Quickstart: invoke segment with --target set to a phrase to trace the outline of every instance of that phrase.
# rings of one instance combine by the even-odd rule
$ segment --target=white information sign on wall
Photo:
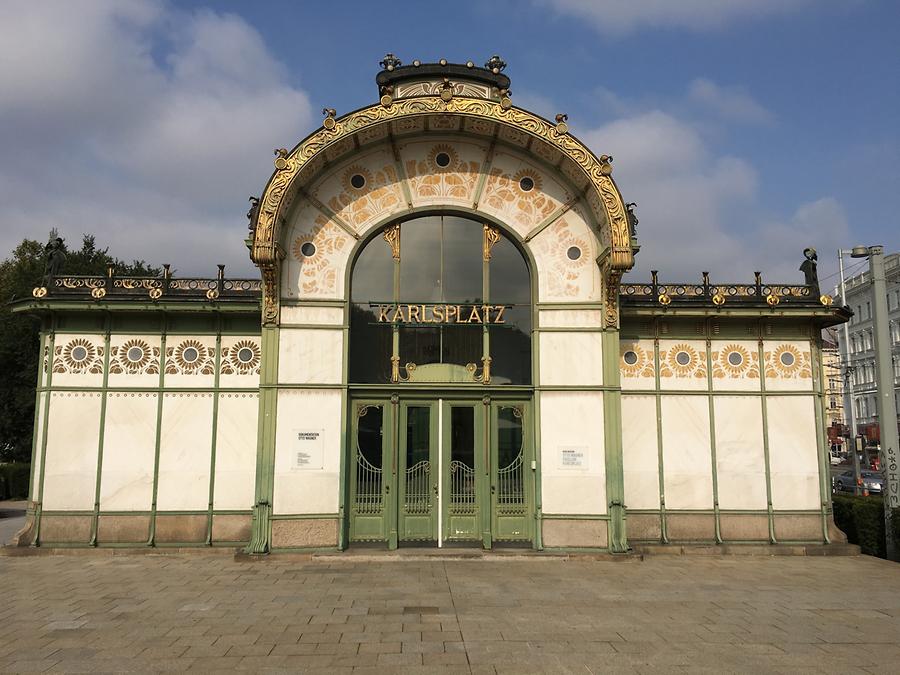
[[[588,448],[585,446],[559,446],[559,468],[566,470],[587,470],[587,454]]]
[[[320,470],[324,468],[324,429],[293,429],[294,443],[292,449],[292,458],[291,469],[296,470]]]

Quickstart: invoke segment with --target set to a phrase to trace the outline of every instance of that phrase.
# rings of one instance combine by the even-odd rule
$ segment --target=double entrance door
[[[529,402],[520,400],[393,399],[355,399],[352,403],[353,420],[348,473],[349,538],[351,542],[384,542],[391,548],[401,545],[451,545],[457,542],[489,548],[496,542],[531,542],[533,535],[534,473]]]

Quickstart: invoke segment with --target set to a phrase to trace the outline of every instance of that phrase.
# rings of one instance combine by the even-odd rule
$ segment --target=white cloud
[[[690,101],[716,114],[727,121],[757,124],[766,124],[773,121],[773,115],[759,103],[744,89],[740,87],[723,87],[706,78],[699,78],[690,83],[688,90],[688,97]]]
[[[98,233],[98,242],[111,244],[114,255],[172,263],[185,273],[213,274],[215,262],[227,263],[234,273],[254,274],[241,241],[246,235],[246,195],[259,193],[272,169],[272,147],[291,146],[311,124],[310,105],[306,94],[289,83],[284,67],[268,52],[260,35],[240,17],[206,11],[183,13],[151,0],[95,1],[88,3],[52,2],[0,4],[0,62],[14,67],[0,68],[0,139],[5,151],[0,157],[0,246],[9,251],[22,237],[43,238],[53,226],[76,245],[82,232]]]
[[[643,28],[681,28],[697,31],[716,29],[739,21],[757,18],[773,14],[788,13],[808,4],[813,0],[540,0],[544,4],[550,5],[558,12],[586,20],[602,33],[609,35],[624,35]]]

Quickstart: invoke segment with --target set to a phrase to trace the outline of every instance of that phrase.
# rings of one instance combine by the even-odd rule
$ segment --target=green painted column
[[[606,486],[609,520],[608,540],[610,553],[624,553],[628,551],[626,532],[626,507],[624,501],[624,477],[621,386],[619,365],[620,337],[618,330],[605,330],[602,335],[603,384],[610,388],[603,392],[604,418]]]
[[[275,437],[276,429],[277,388],[279,329],[276,325],[262,325],[261,334],[260,405],[259,409],[255,499],[253,510],[251,540],[245,551],[251,554],[267,554],[271,547],[271,521],[274,486]]]

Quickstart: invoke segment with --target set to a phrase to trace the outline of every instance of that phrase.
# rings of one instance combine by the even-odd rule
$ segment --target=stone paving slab
[[[156,555],[0,557],[0,672],[259,671],[326,673],[780,673],[900,673],[900,565],[867,557],[800,558],[782,557],[653,557],[627,565],[599,560],[458,559],[268,560],[251,564],[219,555]]]

